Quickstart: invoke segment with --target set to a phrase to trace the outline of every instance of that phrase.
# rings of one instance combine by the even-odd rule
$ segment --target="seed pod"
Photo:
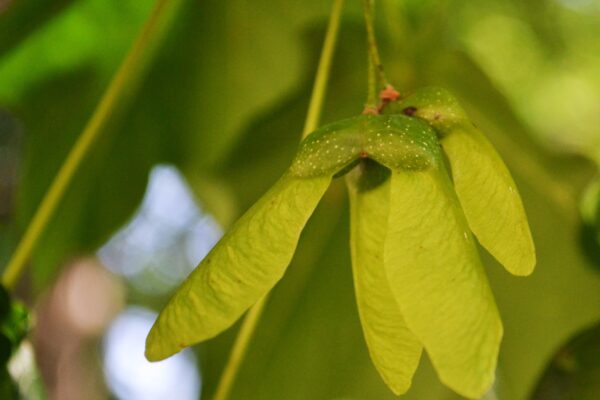
[[[348,165],[361,158],[370,158],[391,169],[412,170],[420,170],[428,168],[438,162],[440,155],[439,147],[434,131],[426,124],[418,120],[402,115],[388,115],[382,116],[363,115],[324,126],[306,138],[301,144],[297,155],[291,167],[291,173],[298,177],[310,177],[332,175],[342,170]]]

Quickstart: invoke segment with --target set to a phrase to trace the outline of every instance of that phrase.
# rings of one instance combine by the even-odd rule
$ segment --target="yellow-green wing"
[[[331,177],[298,178],[286,174],[254,205],[242,216],[189,276],[159,315],[146,341],[146,357],[153,361],[164,359],[193,344],[213,337],[228,327],[239,318],[241,314],[272,288],[282,276],[292,258],[301,231],[331,181]]]
[[[469,225],[481,244],[511,273],[517,275],[528,275],[533,271],[536,261],[535,249],[523,205],[515,184],[507,168],[493,147],[479,131],[465,122],[444,137],[441,143],[450,161],[455,188]]]
[[[365,188],[360,184],[349,179],[348,183],[350,196],[351,214],[351,250],[354,281],[357,303],[364,334],[373,363],[385,382],[396,395],[404,394],[410,387],[413,375],[419,363],[422,347],[412,332],[408,329],[389,285],[383,262],[383,253],[389,207],[389,177],[385,182],[374,188]],[[369,179],[369,175],[363,175],[362,179]]]
[[[393,171],[390,192],[390,209],[384,261],[392,290],[408,326],[424,346],[442,382],[460,394],[470,398],[479,398],[492,385],[502,333],[501,321],[472,237],[446,172],[438,167],[422,171]]]
[[[456,98],[444,88],[426,87],[397,103],[392,103],[386,112],[404,112],[427,121],[438,133],[441,138],[441,143],[452,167],[452,174],[458,196],[471,229],[484,247],[511,273],[517,275],[528,275],[533,271],[536,261],[535,249],[522,203],[515,184],[507,168],[498,154],[482,133],[473,126]]]

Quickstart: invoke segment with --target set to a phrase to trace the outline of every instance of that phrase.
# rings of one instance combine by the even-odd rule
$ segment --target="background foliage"
[[[381,0],[377,3],[377,26],[387,73],[401,93],[425,84],[445,85],[461,99],[472,118],[494,143],[512,171],[523,196],[538,251],[538,267],[532,278],[511,277],[485,254],[486,266],[506,329],[493,399],[600,399],[600,357],[591,357],[600,345],[600,192],[598,178],[600,151],[600,3],[592,0],[514,0],[465,2],[452,0]],[[18,293],[40,311],[65,265],[85,255],[91,255],[130,219],[142,201],[151,168],[158,164],[174,164],[183,175],[201,207],[225,229],[277,179],[293,157],[300,136],[330,3],[324,1],[183,1],[137,85],[133,86],[81,169],[31,259],[29,273]],[[0,260],[4,266],[41,198],[151,9],[152,1],[65,0],[58,2],[0,1]],[[306,229],[289,272],[275,289],[231,397],[235,399],[393,399],[369,361],[354,302],[348,246],[348,202],[341,183],[332,187]],[[359,1],[347,0],[323,116],[323,123],[360,113],[366,93],[365,37]],[[213,391],[237,327],[195,348],[202,373],[204,399]],[[441,386],[425,358],[406,399],[452,399],[457,397]],[[158,309],[173,286],[164,284],[153,293],[140,291],[136,279],[117,278],[126,286],[125,302]],[[41,372],[52,390],[51,361],[37,350]],[[97,356],[83,361],[83,369],[99,370]],[[161,260],[156,267],[169,276],[170,260]],[[101,351],[94,339],[90,352]]]

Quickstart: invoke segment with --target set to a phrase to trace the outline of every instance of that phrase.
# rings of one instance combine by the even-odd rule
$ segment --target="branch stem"
[[[248,346],[263,312],[269,294],[267,294],[249,310],[244,319],[242,325],[234,343],[231,353],[226,366],[222,374],[213,400],[226,400],[230,393],[238,371],[247,351]]]
[[[333,57],[339,29],[344,0],[334,0],[322,49],[307,114],[302,135],[302,139],[318,127],[321,114],[327,86],[331,64]]]
[[[2,275],[2,283],[9,289],[14,288],[25,268],[26,262],[52,217],[77,171],[93,145],[100,135],[104,126],[117,107],[118,101],[126,92],[129,83],[136,79],[136,73],[142,65],[151,45],[157,38],[160,27],[166,15],[167,7],[172,0],[157,0],[155,5],[149,17],[112,80],[80,136],[78,138],[44,196],[16,249],[8,263]]]
[[[363,0],[363,11],[365,22],[367,37],[367,43],[369,64],[368,69],[368,84],[367,107],[370,108],[376,108],[377,102],[377,96],[378,90],[387,87],[389,83],[388,83],[380,57],[374,28],[374,0]]]
[[[318,127],[330,73],[330,69],[338,34],[344,0],[334,0],[322,49],[306,118],[302,135],[302,140]],[[233,347],[218,384],[213,400],[226,400],[230,393],[239,369],[247,351],[248,346],[260,319],[269,295],[267,294],[258,302],[252,306],[244,318],[242,325],[235,340]]]

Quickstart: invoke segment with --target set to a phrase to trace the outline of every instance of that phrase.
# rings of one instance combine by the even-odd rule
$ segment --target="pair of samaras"
[[[357,303],[365,337],[374,364],[389,387],[398,395],[408,390],[423,349],[427,352],[442,382],[463,396],[478,399],[492,385],[502,333],[502,324],[471,234],[514,275],[526,275],[532,272],[535,262],[534,248],[521,200],[508,170],[489,142],[470,122],[454,98],[441,88],[423,89],[408,98],[387,105],[386,115],[364,115],[333,123],[318,129],[304,140],[290,168],[270,190],[240,218],[180,287],[160,314],[147,339],[146,355],[149,360],[161,360],[192,344],[211,338],[230,326],[280,280],[293,256],[301,231],[334,177],[345,173],[351,202],[351,251]]]

